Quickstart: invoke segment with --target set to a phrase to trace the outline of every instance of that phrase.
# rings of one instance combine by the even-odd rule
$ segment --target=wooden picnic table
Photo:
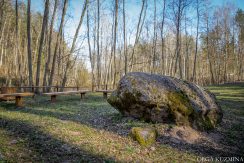
[[[91,92],[88,90],[79,90],[77,91],[72,91],[58,92],[43,93],[42,94],[42,95],[49,96],[51,96],[51,101],[52,103],[56,102],[56,97],[59,95],[65,95],[76,94],[80,94],[81,95],[81,99],[83,99],[83,97],[84,97],[86,93]]]
[[[35,93],[26,92],[24,93],[14,93],[4,94],[0,94],[0,97],[15,97],[15,103],[17,107],[23,107],[24,106],[23,97],[32,96],[33,98],[34,94]]]
[[[115,90],[96,90],[96,92],[102,92],[103,94],[104,99],[108,99],[107,98],[108,93],[111,93]]]

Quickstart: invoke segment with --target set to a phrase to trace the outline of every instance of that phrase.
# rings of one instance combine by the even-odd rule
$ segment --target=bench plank
[[[96,92],[102,92],[103,94],[103,98],[106,99],[107,99],[108,92],[109,93],[111,93],[115,90],[96,90]]]
[[[30,96],[34,96],[34,93],[26,92],[24,93],[13,93],[5,94],[1,94],[1,96],[6,97],[14,97],[18,96],[23,97]]]
[[[32,96],[34,96],[34,93],[24,92],[26,93],[14,93],[4,94],[0,94],[0,97],[15,97],[15,103],[17,107],[23,107],[24,105],[23,97]]]
[[[60,92],[56,92],[44,93],[41,95],[51,96],[51,103],[55,103],[56,101],[56,97],[59,95],[63,95],[76,94],[80,94],[81,95],[81,99],[83,99],[84,95],[88,92],[91,92],[88,90],[81,90],[77,91],[72,91]]]
[[[111,93],[115,90],[96,90],[96,92],[102,92],[103,94],[103,92],[107,93]]]
[[[80,91],[69,91],[61,92],[57,92],[43,93],[42,95],[52,96],[53,95],[64,95],[73,94],[86,93],[91,91],[87,90],[82,90]]]

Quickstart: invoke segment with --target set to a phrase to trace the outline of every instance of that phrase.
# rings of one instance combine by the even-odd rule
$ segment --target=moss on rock
[[[135,140],[141,145],[146,147],[150,146],[154,143],[155,143],[157,137],[157,133],[156,129],[152,128],[145,128],[137,127],[133,127],[131,130],[130,136]]]
[[[192,83],[180,80],[172,77],[138,72],[133,72],[125,75],[119,82],[117,89],[108,99],[109,103],[125,116],[129,116],[155,123],[175,123],[178,125],[193,126],[195,129],[206,130],[214,128],[219,122],[220,124],[223,114],[221,108],[216,101],[215,96],[207,92],[202,88]]]
[[[200,130],[202,131],[209,130],[213,129],[215,127],[214,125],[208,117],[203,117],[195,116],[196,121],[195,119],[195,121],[197,126],[196,127]]]
[[[190,103],[189,99],[181,92],[170,92],[167,94],[169,105],[170,103],[170,109],[171,113],[175,118],[176,123],[180,125],[189,125],[189,115],[193,113],[193,108]]]

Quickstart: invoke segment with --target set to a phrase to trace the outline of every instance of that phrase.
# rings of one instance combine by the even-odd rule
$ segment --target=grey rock
[[[191,126],[196,129],[203,130],[213,129],[217,124],[221,122],[223,114],[220,106],[217,104],[215,96],[211,93],[203,88],[192,83],[168,76],[163,76],[139,72],[133,72],[126,75],[121,79],[115,91],[111,95],[108,99],[108,102],[115,108],[124,115],[157,123],[170,123],[174,122],[178,125],[184,125]]]

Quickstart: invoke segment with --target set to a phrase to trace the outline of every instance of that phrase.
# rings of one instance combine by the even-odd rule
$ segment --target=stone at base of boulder
[[[141,146],[145,146],[146,147],[150,146],[155,143],[157,137],[157,133],[156,129],[152,128],[145,128],[137,127],[133,127],[131,130],[130,135],[133,139],[137,141]]]

